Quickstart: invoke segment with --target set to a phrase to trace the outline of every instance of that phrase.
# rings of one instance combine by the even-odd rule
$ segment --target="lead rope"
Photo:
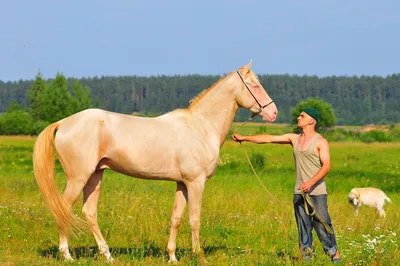
[[[249,163],[254,174],[258,180],[260,184],[267,194],[277,202],[285,204],[285,203],[279,200],[270,192],[268,190],[263,183],[259,177],[253,166],[249,157],[241,142],[239,142],[242,149],[247,159],[248,163]],[[252,119],[252,114],[249,118],[234,130],[233,134],[235,134],[237,130],[241,128],[244,125],[250,120]]]
[[[329,234],[333,235],[334,234],[332,229],[331,228],[322,218],[317,212],[314,205],[313,204],[309,195],[310,194],[304,193],[302,190],[301,193],[302,197],[303,195],[305,210],[307,215],[310,216],[314,217],[319,220]],[[311,214],[309,209],[309,208],[311,208]]]

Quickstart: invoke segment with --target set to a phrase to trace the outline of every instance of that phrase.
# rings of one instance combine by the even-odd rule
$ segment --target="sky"
[[[352,76],[371,75],[384,76],[400,73],[400,1],[330,0],[288,1],[244,0],[205,0],[199,1],[175,0],[83,0],[56,1],[52,0],[5,0],[0,2],[0,81],[15,81],[21,79],[33,79],[39,71],[46,78],[54,78],[58,72],[68,77],[123,76],[180,75],[192,74],[209,75],[223,75],[237,69],[252,60],[252,69],[258,74],[275,74],[333,76]]]

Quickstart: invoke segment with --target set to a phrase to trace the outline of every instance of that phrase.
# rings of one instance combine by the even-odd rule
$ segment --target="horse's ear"
[[[244,74],[246,74],[251,70],[252,62],[252,58],[249,63],[245,66],[243,68],[243,70],[242,70]]]

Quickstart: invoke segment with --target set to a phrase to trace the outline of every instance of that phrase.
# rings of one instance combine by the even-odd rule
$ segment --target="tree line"
[[[56,75],[55,79],[46,82],[40,73],[39,73],[31,84],[29,88],[25,90],[24,98],[26,102],[21,102],[21,98],[12,99],[5,111],[0,117],[0,135],[36,135],[42,131],[49,124],[64,118],[82,110],[93,107],[92,99],[90,96],[90,90],[87,86],[83,86],[77,79],[68,87],[67,79],[60,73]]]
[[[277,104],[279,112],[277,123],[291,123],[293,108],[300,102],[310,98],[319,98],[330,104],[333,108],[339,125],[355,125],[400,123],[400,74],[394,74],[386,77],[370,76],[353,77],[337,76],[326,77],[286,75],[259,75],[260,80],[264,87]],[[84,96],[92,101],[90,106],[126,114],[137,113],[149,116],[155,116],[179,108],[184,108],[189,105],[189,101],[222,77],[217,75],[153,76],[148,77],[130,76],[111,77],[107,76],[88,78],[66,78],[59,74],[56,78],[42,81],[52,84],[63,77],[66,89],[59,96],[51,99],[55,103],[47,108],[41,116],[33,115],[34,119],[47,119],[45,115],[58,118],[73,110],[80,109],[72,104],[67,108],[63,107],[61,112],[57,102],[60,97],[70,97],[75,100],[74,84],[79,84],[89,95]],[[0,82],[0,112],[5,112],[12,100],[25,108],[32,108],[29,96],[29,90],[38,82],[38,77],[34,80],[22,80],[14,82]],[[245,110],[240,110],[235,117],[235,121],[242,121],[248,118],[249,112]],[[67,91],[70,96],[65,96]]]

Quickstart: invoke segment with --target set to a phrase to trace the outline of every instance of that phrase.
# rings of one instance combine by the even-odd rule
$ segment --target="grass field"
[[[290,146],[243,144],[250,157],[261,156],[265,164],[258,163],[256,169],[265,186],[280,202],[276,201],[265,192],[252,172],[239,144],[227,140],[221,151],[221,159],[215,175],[206,185],[204,193],[200,234],[208,265],[303,265],[297,246],[297,232],[292,207],[292,195],[294,180],[293,158]],[[326,180],[329,194],[328,203],[331,216],[337,236],[338,245],[343,257],[341,265],[400,265],[399,237],[400,233],[400,184],[400,143],[385,143],[333,142],[331,146],[332,169]],[[42,199],[32,172],[32,149],[35,138],[25,137],[0,137],[0,265],[67,265],[58,253],[58,235],[55,223]],[[99,224],[116,261],[115,265],[166,265],[168,260],[167,245],[175,186],[172,182],[139,180],[106,170],[103,182],[99,208]],[[371,208],[361,208],[359,216],[355,217],[346,197],[352,187],[380,187],[394,202],[385,206],[387,219],[380,218]],[[76,265],[103,265],[106,261],[98,252],[93,236],[88,232],[72,238],[70,242],[70,249]],[[178,234],[177,245],[177,255],[181,265],[200,265],[200,260],[191,254],[191,235],[187,212]],[[268,132],[274,134],[290,131],[289,127],[268,125],[265,129],[254,123],[241,128],[240,133]],[[326,265],[331,263],[315,236],[315,259],[307,265]],[[65,178],[58,164],[57,171],[57,182],[61,190],[65,185]],[[74,208],[74,212],[81,217],[81,198]]]

